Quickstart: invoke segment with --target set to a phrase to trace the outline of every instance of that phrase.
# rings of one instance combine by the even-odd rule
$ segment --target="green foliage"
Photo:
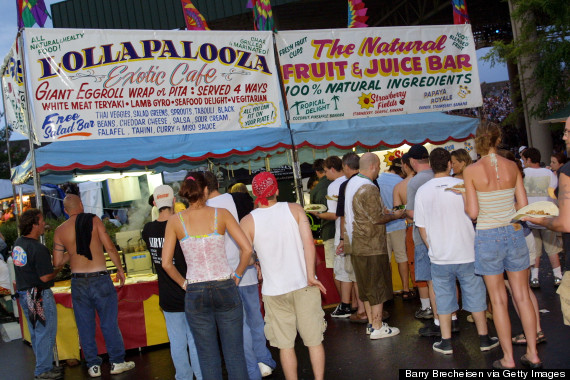
[[[564,107],[570,102],[570,3],[566,0],[511,0],[515,10],[511,16],[522,24],[520,39],[508,43],[501,41],[495,42],[492,51],[483,58],[494,63],[498,61],[509,61],[521,64],[526,59],[534,68],[532,77],[539,88],[530,89],[530,96],[540,94],[539,104],[530,111],[534,116],[543,117]]]
[[[8,246],[10,250],[13,245],[14,241],[17,239],[18,235],[18,229],[17,225],[15,221],[8,221],[10,222],[5,222],[0,225],[0,231],[6,239],[6,243]]]
[[[46,247],[50,250],[50,253],[52,253],[53,247],[53,239],[55,231],[55,229],[65,221],[65,217],[61,217],[57,219],[49,219],[49,218],[45,220],[46,224],[46,226],[44,234],[44,243]]]
[[[29,150],[29,142],[26,140],[19,141],[10,141],[10,155],[12,167],[15,167],[23,162],[25,159]],[[10,170],[7,151],[6,131],[4,127],[4,129],[0,129],[0,179],[10,179]]]

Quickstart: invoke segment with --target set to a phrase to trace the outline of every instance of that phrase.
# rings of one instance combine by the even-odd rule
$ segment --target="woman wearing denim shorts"
[[[478,162],[465,168],[464,174],[465,186],[465,211],[473,220],[477,220],[475,243],[475,273],[483,276],[493,307],[493,316],[504,357],[494,362],[493,368],[515,368],[511,337],[511,325],[508,313],[508,300],[502,272],[506,271],[519,309],[524,332],[527,339],[527,352],[521,358],[521,363],[532,368],[539,368],[542,364],[538,356],[536,346],[536,318],[530,298],[528,285],[530,260],[521,224],[512,224],[511,221],[517,210],[528,204],[522,176],[515,163],[497,155],[497,147],[502,139],[498,125],[484,121],[478,128],[476,134],[476,149],[481,158]]]

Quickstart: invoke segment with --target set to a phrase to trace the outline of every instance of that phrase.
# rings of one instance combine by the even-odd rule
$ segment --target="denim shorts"
[[[462,303],[462,308],[467,311],[472,312],[479,312],[487,309],[486,298],[486,290],[482,276],[477,276],[474,272],[474,263],[440,265],[432,263],[431,267],[431,271],[434,290],[436,297],[437,313],[443,315],[450,314],[459,309],[456,291],[456,278],[459,282],[461,287]]]
[[[428,252],[428,249],[426,245],[422,243],[423,244],[416,244],[414,248],[415,257],[414,255],[415,263],[415,281],[432,281],[431,270],[431,263]]]
[[[475,273],[481,275],[494,275],[501,274],[505,271],[516,272],[528,269],[530,265],[529,251],[524,236],[523,229],[519,226],[511,225],[490,229],[476,231],[475,244]]]

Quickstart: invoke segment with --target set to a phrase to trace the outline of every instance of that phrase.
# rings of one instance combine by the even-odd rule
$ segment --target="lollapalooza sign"
[[[40,141],[154,136],[254,128],[263,126],[276,127],[281,125],[279,113],[279,86],[273,51],[273,40],[270,32],[207,32],[187,33],[163,31],[88,30],[55,29],[26,29],[25,34],[25,46],[29,64],[27,71],[31,82],[31,96],[34,106],[34,129]]]
[[[482,106],[482,102],[474,42],[470,24],[462,25],[380,28],[369,28],[280,32],[276,37],[281,71],[292,122],[304,122],[439,111]]]
[[[207,31],[198,32],[54,29],[28,29],[24,31],[24,45],[27,65],[25,74],[32,88],[28,90],[35,133],[40,142],[66,140],[153,136],[235,130],[282,126],[279,110],[280,97],[279,74],[282,80],[292,123],[297,123],[448,110],[480,106],[482,102],[473,37],[470,25],[346,29],[279,32],[276,37],[280,68],[276,66],[271,32],[233,31],[229,32]]]

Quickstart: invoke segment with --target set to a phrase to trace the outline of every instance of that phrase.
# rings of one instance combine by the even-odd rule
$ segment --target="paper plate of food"
[[[460,182],[453,186],[445,189],[445,190],[456,191],[465,192],[465,186],[464,182]]]
[[[325,199],[326,198],[328,200],[334,201],[338,201],[338,196],[333,195],[333,196],[326,195]]]
[[[524,217],[528,216],[529,217],[541,218],[550,217],[554,217],[559,215],[559,210],[557,206],[553,203],[549,201],[540,201],[528,205],[518,210],[513,220],[519,220]]]
[[[319,212],[324,212],[327,210],[327,206],[326,206],[322,204],[308,204],[304,206],[304,210],[306,211]]]

